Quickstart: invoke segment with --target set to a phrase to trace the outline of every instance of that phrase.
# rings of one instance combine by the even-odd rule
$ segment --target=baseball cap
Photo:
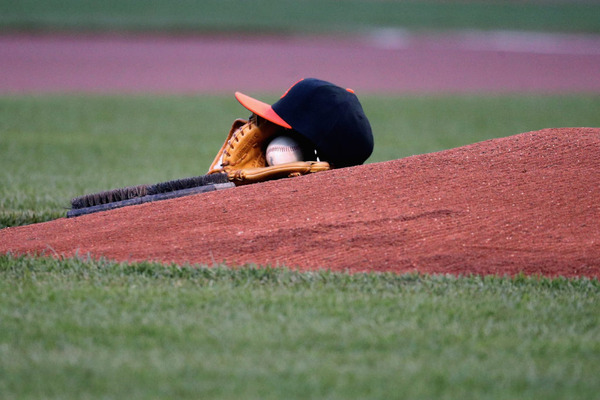
[[[329,82],[313,78],[307,78],[299,81],[289,88],[278,101],[271,105],[239,92],[234,93],[236,98],[246,109],[270,121],[287,129],[292,129],[306,138],[314,145],[321,160],[328,161],[336,168],[363,164],[373,152],[374,141],[370,124],[356,95],[351,89],[345,89]]]

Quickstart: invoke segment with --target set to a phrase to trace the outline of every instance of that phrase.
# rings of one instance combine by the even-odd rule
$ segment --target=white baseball
[[[274,138],[268,145],[266,151],[266,159],[269,166],[273,166],[291,162],[302,161],[303,157],[302,149],[299,143],[289,136],[282,135]]]

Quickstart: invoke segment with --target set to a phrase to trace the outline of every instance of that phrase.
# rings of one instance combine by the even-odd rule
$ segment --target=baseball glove
[[[208,174],[219,173],[226,173],[231,181],[238,185],[253,183],[274,179],[297,176],[330,169],[329,163],[318,161],[300,161],[268,167],[265,154],[267,145],[271,139],[280,134],[284,133],[286,129],[254,114],[248,121],[240,119],[235,120],[225,142],[215,158],[209,169]]]

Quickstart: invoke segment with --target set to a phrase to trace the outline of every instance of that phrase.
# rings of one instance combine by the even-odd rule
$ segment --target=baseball
[[[266,151],[266,159],[269,166],[274,166],[287,163],[299,161],[303,161],[303,152],[299,143],[290,136],[281,135],[274,138],[268,145]]]

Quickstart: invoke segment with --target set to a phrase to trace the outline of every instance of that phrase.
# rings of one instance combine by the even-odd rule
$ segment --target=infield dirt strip
[[[31,225],[0,230],[0,252],[61,256],[89,255],[123,261],[155,260],[163,262],[241,265],[248,263],[310,269],[468,274],[529,274],[600,277],[600,128],[571,128],[530,132],[435,153],[252,185]],[[349,86],[363,92],[532,92],[600,91],[600,42],[597,37],[561,37],[552,41],[530,39],[516,42],[507,37],[430,39],[383,35],[357,42],[310,38],[233,38],[80,37],[56,36],[0,36],[0,93],[94,92],[121,93],[146,92],[175,93],[253,91],[280,93],[301,77],[312,76]]]
[[[357,90],[359,94],[367,92],[407,93],[472,92],[534,92],[600,91],[600,36],[552,35],[502,32],[411,35],[402,31],[384,30],[366,36],[341,38],[324,37],[214,36],[167,36],[19,35],[0,35],[0,93],[79,92],[144,92],[181,93],[214,92],[231,94],[235,91],[266,92],[281,93],[299,79],[309,77],[324,79]]]

